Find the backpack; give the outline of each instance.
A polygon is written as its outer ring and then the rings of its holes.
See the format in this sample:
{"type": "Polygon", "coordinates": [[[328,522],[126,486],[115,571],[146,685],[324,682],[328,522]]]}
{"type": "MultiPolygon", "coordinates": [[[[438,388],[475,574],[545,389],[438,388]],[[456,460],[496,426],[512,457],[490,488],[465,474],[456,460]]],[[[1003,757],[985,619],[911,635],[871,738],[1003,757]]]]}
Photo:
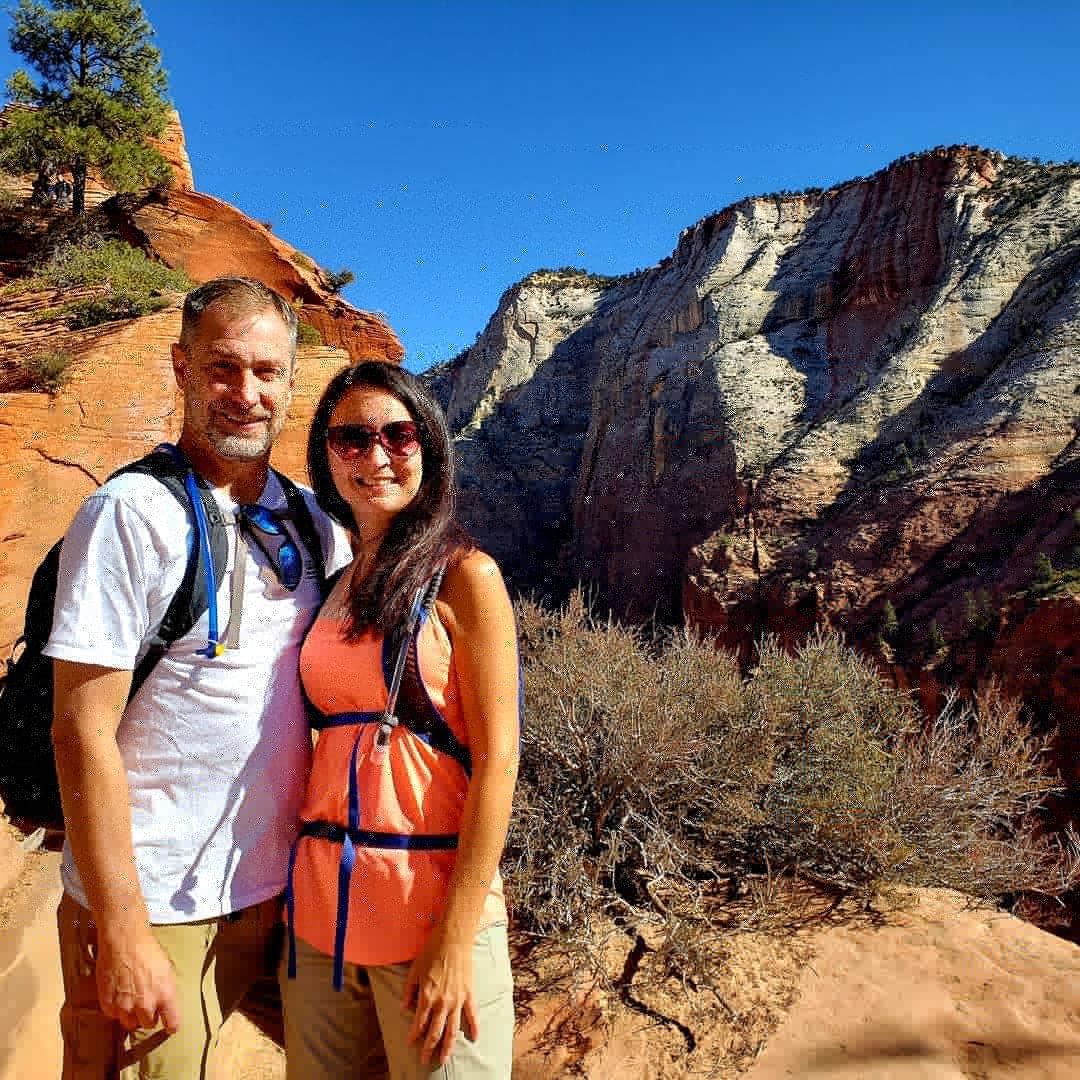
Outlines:
{"type": "MultiPolygon", "coordinates": [[[[0,690],[0,793],[7,816],[25,827],[63,828],[63,817],[51,740],[53,712],[53,661],[42,653],[51,633],[62,537],[49,551],[32,577],[22,634],[15,643],[0,690]]],[[[193,526],[183,578],[150,642],[149,649],[133,671],[128,699],[129,703],[173,642],[187,634],[210,605],[209,581],[220,582],[228,560],[228,534],[223,517],[210,489],[198,480],[178,447],[163,443],[146,456],[117,470],[108,479],[131,473],[151,476],[163,485],[184,508],[193,526]]],[[[276,471],[298,534],[318,570],[321,591],[326,583],[321,544],[310,512],[294,483],[276,471]]]]}

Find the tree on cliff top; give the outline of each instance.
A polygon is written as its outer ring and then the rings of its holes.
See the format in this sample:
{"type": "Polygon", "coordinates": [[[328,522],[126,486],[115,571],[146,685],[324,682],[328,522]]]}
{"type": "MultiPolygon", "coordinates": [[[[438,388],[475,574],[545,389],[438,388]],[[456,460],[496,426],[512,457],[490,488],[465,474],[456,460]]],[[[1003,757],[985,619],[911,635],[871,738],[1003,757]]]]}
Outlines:
{"type": "Polygon", "coordinates": [[[32,107],[10,110],[11,122],[0,131],[0,165],[12,171],[36,170],[43,181],[62,167],[72,171],[72,208],[75,214],[83,213],[88,168],[96,167],[119,192],[170,181],[172,171],[162,155],[148,146],[144,139],[162,134],[169,111],[160,53],[149,41],[153,32],[137,0],[51,0],[49,5],[31,0],[21,0],[11,14],[10,47],[40,75],[38,82],[24,69],[17,70],[6,85],[11,102],[32,107]]]}

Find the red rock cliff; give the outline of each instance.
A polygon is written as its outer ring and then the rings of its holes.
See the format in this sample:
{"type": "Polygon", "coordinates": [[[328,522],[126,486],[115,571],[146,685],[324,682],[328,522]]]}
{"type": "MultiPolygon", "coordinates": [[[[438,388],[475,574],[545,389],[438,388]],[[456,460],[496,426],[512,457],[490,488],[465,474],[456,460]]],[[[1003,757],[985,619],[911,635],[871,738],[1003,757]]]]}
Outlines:
{"type": "MultiPolygon", "coordinates": [[[[179,333],[181,296],[172,296],[167,310],[144,317],[72,332],[51,310],[72,296],[52,291],[0,295],[0,597],[0,655],[6,656],[19,630],[30,576],[47,549],[61,535],[78,503],[115,468],[179,433],[181,406],[172,375],[168,349],[179,333]],[[72,353],[71,380],[59,393],[13,392],[26,360],[51,349],[72,353]]],[[[288,426],[275,448],[274,465],[302,481],[305,477],[304,444],[313,407],[331,375],[347,362],[369,358],[399,362],[404,352],[392,329],[380,318],[354,308],[328,287],[325,274],[314,262],[227,203],[193,191],[178,119],[163,147],[184,183],[164,193],[105,197],[95,209],[104,228],[143,248],[149,255],[202,281],[224,274],[240,273],[264,280],[300,308],[300,318],[320,330],[326,347],[302,346],[298,352],[298,378],[288,426]]],[[[0,265],[7,279],[20,275],[59,216],[55,210],[12,211],[0,231],[0,265]]]]}
{"type": "MultiPolygon", "coordinates": [[[[535,275],[510,291],[476,346],[431,376],[463,437],[459,445],[467,520],[521,582],[555,591],[584,579],[620,614],[635,619],[688,617],[744,650],[764,631],[792,639],[823,622],[918,679],[971,680],[993,670],[1005,675],[1025,661],[1008,644],[1041,603],[1080,578],[1080,527],[1075,523],[1080,314],[1080,166],[1043,166],[964,146],[923,153],[831,190],[744,200],[684,231],[672,256],[653,268],[616,281],[535,275]],[[1040,551],[1052,560],[1052,581],[1033,587],[1033,564],[1040,551]],[[887,600],[897,615],[879,647],[887,600]]],[[[1061,721],[1065,692],[1056,696],[1051,711],[1061,721]]]]}

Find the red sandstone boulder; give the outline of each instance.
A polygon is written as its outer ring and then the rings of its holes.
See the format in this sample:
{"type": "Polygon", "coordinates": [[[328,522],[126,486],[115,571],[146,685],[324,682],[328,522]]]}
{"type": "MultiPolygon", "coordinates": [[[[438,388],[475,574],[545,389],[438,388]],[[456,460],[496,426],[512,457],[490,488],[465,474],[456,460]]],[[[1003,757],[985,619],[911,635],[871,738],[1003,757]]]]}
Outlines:
{"type": "Polygon", "coordinates": [[[326,275],[315,263],[260,224],[223,201],[198,192],[172,189],[137,197],[117,197],[99,208],[120,234],[172,268],[182,269],[197,282],[227,274],[249,276],[265,282],[299,307],[301,319],[317,328],[327,345],[343,348],[353,360],[384,359],[399,362],[405,353],[392,330],[379,317],[355,309],[329,287],[326,275]]]}

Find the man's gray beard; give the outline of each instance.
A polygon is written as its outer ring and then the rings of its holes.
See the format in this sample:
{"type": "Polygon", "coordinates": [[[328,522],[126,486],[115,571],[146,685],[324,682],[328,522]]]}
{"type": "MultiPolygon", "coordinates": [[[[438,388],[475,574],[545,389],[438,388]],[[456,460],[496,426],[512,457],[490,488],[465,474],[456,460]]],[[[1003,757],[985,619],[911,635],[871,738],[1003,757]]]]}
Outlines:
{"type": "Polygon", "coordinates": [[[216,452],[222,457],[229,460],[252,460],[264,457],[270,452],[274,434],[267,430],[263,435],[256,438],[233,435],[216,436],[211,439],[212,444],[216,452]]]}

